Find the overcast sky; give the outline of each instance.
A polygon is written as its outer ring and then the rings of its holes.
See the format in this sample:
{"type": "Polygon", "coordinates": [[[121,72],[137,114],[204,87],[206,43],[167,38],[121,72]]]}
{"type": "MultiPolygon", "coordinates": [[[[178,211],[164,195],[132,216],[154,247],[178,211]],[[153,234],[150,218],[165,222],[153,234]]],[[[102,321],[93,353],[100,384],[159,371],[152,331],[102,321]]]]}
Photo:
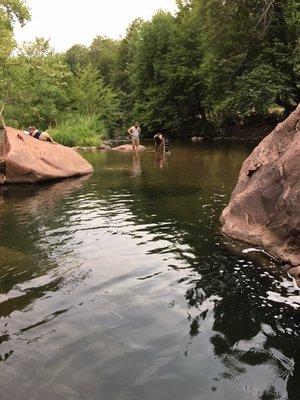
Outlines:
{"type": "Polygon", "coordinates": [[[175,0],[26,0],[31,10],[32,21],[27,23],[25,27],[16,27],[15,31],[15,35],[18,42],[27,41],[31,41],[38,37],[43,37],[51,40],[51,43],[57,51],[64,51],[76,43],[81,43],[86,45],[90,44],[95,36],[102,35],[117,39],[124,35],[127,27],[132,20],[138,17],[145,19],[150,19],[159,8],[173,12],[177,9],[175,0]]]}

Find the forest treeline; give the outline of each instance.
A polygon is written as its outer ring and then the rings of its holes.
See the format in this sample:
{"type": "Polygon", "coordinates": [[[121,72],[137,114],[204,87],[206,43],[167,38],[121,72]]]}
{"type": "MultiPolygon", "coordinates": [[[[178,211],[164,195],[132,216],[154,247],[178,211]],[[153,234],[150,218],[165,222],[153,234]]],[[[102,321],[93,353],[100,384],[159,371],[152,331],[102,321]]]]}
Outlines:
{"type": "Polygon", "coordinates": [[[146,135],[158,130],[166,132],[170,135],[218,135],[233,126],[248,126],[258,121],[266,120],[271,115],[288,114],[300,100],[300,8],[298,0],[177,0],[178,12],[174,15],[164,11],[158,11],[151,21],[134,20],[129,26],[125,37],[119,41],[97,35],[89,47],[76,44],[64,53],[56,53],[47,40],[39,38],[34,42],[17,47],[13,35],[13,28],[16,21],[25,24],[31,17],[23,0],[0,0],[0,100],[7,123],[24,128],[33,123],[42,128],[62,126],[67,136],[65,141],[72,146],[72,129],[92,130],[108,136],[119,135],[135,120],[139,120],[146,135]]]}

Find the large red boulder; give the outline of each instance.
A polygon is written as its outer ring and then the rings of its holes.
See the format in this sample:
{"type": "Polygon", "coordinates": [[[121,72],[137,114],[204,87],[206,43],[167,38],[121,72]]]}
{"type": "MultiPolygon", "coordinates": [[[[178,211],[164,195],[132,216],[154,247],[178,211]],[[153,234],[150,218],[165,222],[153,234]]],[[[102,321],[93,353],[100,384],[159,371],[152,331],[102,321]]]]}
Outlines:
{"type": "Polygon", "coordinates": [[[36,182],[82,175],[93,172],[93,167],[79,154],[73,149],[57,144],[41,141],[23,133],[23,132],[10,127],[6,127],[4,133],[4,143],[2,147],[2,155],[5,165],[5,171],[0,179],[0,184],[5,182],[9,183],[36,182]]]}
{"type": "Polygon", "coordinates": [[[244,163],[240,172],[237,184],[232,194],[229,204],[224,210],[221,218],[223,233],[233,238],[255,245],[263,247],[266,251],[277,258],[297,267],[290,270],[300,277],[300,104],[295,111],[283,122],[277,125],[274,131],[265,138],[254,150],[244,163]]]}

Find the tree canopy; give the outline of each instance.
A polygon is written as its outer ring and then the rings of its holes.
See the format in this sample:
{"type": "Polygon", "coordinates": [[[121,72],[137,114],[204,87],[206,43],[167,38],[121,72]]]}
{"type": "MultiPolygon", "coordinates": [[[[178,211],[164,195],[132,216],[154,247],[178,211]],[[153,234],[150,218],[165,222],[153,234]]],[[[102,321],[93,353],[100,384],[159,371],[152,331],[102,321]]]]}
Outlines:
{"type": "Polygon", "coordinates": [[[108,135],[120,134],[135,118],[141,121],[144,133],[151,134],[158,130],[167,132],[171,135],[190,135],[194,134],[215,135],[233,126],[251,125],[256,120],[262,121],[275,111],[279,118],[290,112],[300,100],[300,6],[298,0],[177,0],[178,12],[174,15],[160,10],[150,21],[134,20],[130,25],[124,38],[118,41],[98,35],[89,46],[75,44],[63,54],[56,53],[48,42],[41,38],[18,49],[13,38],[14,23],[26,23],[30,17],[26,2],[19,0],[0,0],[0,103],[5,106],[5,115],[10,122],[21,127],[31,122],[45,127],[58,125],[71,116],[94,115],[108,135]]]}
{"type": "Polygon", "coordinates": [[[23,26],[30,18],[29,11],[24,1],[20,0],[0,0],[0,62],[3,63],[5,58],[9,56],[15,45],[13,37],[13,29],[15,22],[19,22],[23,26]]]}

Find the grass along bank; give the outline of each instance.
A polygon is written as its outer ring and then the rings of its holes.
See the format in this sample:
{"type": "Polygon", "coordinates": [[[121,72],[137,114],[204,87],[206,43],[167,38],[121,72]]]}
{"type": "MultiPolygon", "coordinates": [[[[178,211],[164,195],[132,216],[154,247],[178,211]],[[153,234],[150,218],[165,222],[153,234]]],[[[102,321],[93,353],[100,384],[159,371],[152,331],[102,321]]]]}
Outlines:
{"type": "Polygon", "coordinates": [[[82,116],[78,115],[74,115],[63,122],[56,127],[48,130],[51,135],[55,141],[63,145],[71,147],[80,146],[94,146],[99,147],[105,134],[105,128],[103,123],[99,120],[97,116],[93,115],[82,116]]]}

